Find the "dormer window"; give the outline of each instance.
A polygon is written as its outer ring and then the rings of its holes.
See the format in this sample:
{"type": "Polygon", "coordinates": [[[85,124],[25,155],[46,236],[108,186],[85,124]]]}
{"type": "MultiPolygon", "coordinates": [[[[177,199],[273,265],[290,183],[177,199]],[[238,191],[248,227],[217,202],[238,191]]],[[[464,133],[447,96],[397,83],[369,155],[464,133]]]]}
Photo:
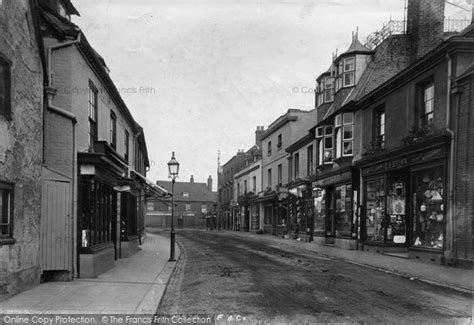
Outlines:
{"type": "Polygon", "coordinates": [[[344,61],[344,66],[343,85],[344,87],[353,86],[355,83],[355,60],[354,56],[349,58],[345,58],[344,61]]]}

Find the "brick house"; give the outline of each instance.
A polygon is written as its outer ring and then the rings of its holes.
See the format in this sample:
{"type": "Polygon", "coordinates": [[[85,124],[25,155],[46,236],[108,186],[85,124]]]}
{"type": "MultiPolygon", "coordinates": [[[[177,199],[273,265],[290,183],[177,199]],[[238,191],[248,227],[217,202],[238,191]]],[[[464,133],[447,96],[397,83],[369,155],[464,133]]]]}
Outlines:
{"type": "Polygon", "coordinates": [[[419,1],[419,7],[408,15],[407,33],[412,36],[413,46],[412,55],[416,60],[408,67],[379,87],[359,99],[356,105],[361,114],[362,126],[361,139],[363,147],[362,157],[356,162],[361,171],[361,233],[362,249],[380,252],[399,252],[410,258],[436,263],[472,267],[472,243],[473,183],[469,180],[474,171],[473,158],[469,142],[473,135],[472,128],[472,81],[474,45],[474,31],[472,23],[463,31],[456,34],[443,32],[444,1],[419,1]],[[378,136],[383,122],[383,146],[371,145],[378,136]],[[437,28],[429,30],[429,38],[423,30],[423,23],[437,28]],[[432,14],[417,16],[420,12],[428,12],[432,14]],[[379,120],[380,113],[384,115],[384,121],[379,120]]]}
{"type": "MultiPolygon", "coordinates": [[[[185,228],[206,229],[206,219],[213,223],[213,228],[217,228],[217,193],[212,191],[212,178],[209,176],[206,183],[195,182],[192,174],[189,182],[175,182],[174,192],[175,194],[174,224],[176,228],[185,228]]],[[[147,227],[155,227],[166,228],[171,226],[171,198],[167,200],[152,200],[148,201],[146,223],[147,227]]],[[[157,184],[171,193],[171,181],[165,181],[157,180],[157,184]]]]}
{"type": "Polygon", "coordinates": [[[41,46],[36,27],[38,23],[34,14],[36,7],[35,1],[19,0],[0,2],[0,174],[0,230],[0,299],[14,294],[40,282],[40,260],[39,251],[40,241],[39,230],[40,224],[42,147],[43,143],[43,63],[41,55],[41,46]]]}
{"type": "Polygon", "coordinates": [[[46,90],[48,97],[45,114],[42,220],[41,234],[42,244],[40,252],[44,277],[67,276],[94,277],[113,267],[116,259],[126,257],[138,251],[139,234],[143,232],[146,200],[147,195],[162,195],[167,192],[145,179],[149,163],[143,129],[136,123],[109,75],[109,70],[103,58],[92,48],[83,32],[70,21],[70,16],[79,14],[70,1],[62,0],[42,1],[39,14],[41,19],[41,29],[47,63],[46,90]]]}
{"type": "MultiPolygon", "coordinates": [[[[370,36],[364,46],[354,37],[349,50],[334,58],[330,69],[318,77],[316,99],[318,122],[313,129],[317,147],[316,172],[311,179],[314,209],[313,239],[317,242],[353,249],[361,249],[445,264],[468,265],[472,264],[472,189],[467,180],[472,173],[467,148],[470,137],[472,99],[469,94],[472,88],[472,24],[462,32],[446,31],[445,1],[408,1],[407,22],[391,22],[384,27],[385,33],[380,32],[370,36]],[[355,73],[353,77],[346,79],[346,73],[355,73]]],[[[288,149],[295,151],[299,146],[298,141],[288,149]]]]}

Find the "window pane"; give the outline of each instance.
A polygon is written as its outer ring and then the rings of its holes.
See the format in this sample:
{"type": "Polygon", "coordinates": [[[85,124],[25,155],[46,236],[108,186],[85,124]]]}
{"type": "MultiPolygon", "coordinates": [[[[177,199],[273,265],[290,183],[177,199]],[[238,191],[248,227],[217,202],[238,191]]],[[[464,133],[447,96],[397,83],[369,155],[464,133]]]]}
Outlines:
{"type": "Polygon", "coordinates": [[[343,155],[353,155],[353,141],[344,141],[343,144],[343,155]]]}
{"type": "Polygon", "coordinates": [[[346,58],[344,61],[344,72],[350,71],[354,70],[355,66],[354,64],[355,60],[354,58],[346,58]]]}
{"type": "Polygon", "coordinates": [[[340,128],[339,128],[336,133],[336,158],[337,158],[341,157],[342,153],[342,149],[341,134],[342,132],[340,128]]]}
{"type": "Polygon", "coordinates": [[[333,141],[332,137],[325,137],[324,142],[324,148],[327,149],[332,149],[333,147],[333,141]]]}
{"type": "Polygon", "coordinates": [[[344,125],[349,124],[353,124],[354,118],[354,113],[344,113],[343,116],[343,123],[344,125]]]}
{"type": "Polygon", "coordinates": [[[333,127],[331,126],[326,126],[325,129],[325,135],[333,135],[333,127]]]}
{"type": "Polygon", "coordinates": [[[345,140],[349,140],[353,139],[353,125],[346,125],[344,126],[343,127],[343,139],[345,140]]]}
{"type": "Polygon", "coordinates": [[[344,73],[344,86],[348,86],[353,85],[355,81],[355,77],[354,72],[344,73]]]}

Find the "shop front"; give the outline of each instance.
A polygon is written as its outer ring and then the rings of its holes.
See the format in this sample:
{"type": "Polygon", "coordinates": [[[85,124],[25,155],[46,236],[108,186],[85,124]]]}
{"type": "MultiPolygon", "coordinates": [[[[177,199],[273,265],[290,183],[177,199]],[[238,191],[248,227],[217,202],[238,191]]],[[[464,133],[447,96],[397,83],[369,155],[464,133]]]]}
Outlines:
{"type": "Polygon", "coordinates": [[[314,225],[313,203],[311,188],[311,183],[306,181],[289,187],[288,206],[288,221],[287,228],[291,238],[298,238],[302,241],[308,242],[312,241],[314,225]]]}
{"type": "Polygon", "coordinates": [[[334,245],[338,247],[349,249],[357,249],[357,238],[358,216],[357,211],[358,193],[357,189],[358,179],[358,172],[349,166],[337,171],[324,176],[318,174],[318,179],[312,182],[311,186],[311,190],[313,210],[313,240],[317,243],[321,244],[334,245]]]}
{"type": "Polygon", "coordinates": [[[411,150],[398,151],[386,156],[381,160],[361,165],[363,184],[362,234],[363,250],[381,253],[393,253],[420,260],[424,260],[444,264],[443,256],[446,240],[446,207],[447,203],[446,180],[446,163],[447,143],[440,137],[438,142],[423,146],[418,145],[411,150]]]}

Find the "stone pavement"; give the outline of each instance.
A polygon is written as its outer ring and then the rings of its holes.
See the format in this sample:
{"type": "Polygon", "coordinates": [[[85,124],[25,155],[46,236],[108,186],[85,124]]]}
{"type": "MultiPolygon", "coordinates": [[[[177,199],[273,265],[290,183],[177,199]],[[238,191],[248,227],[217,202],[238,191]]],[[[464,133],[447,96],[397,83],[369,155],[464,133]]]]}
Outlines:
{"type": "MultiPolygon", "coordinates": [[[[134,314],[154,314],[164,293],[166,286],[175,266],[176,262],[168,262],[170,249],[170,242],[168,238],[148,232],[140,251],[131,257],[117,260],[114,268],[94,279],[79,279],[69,282],[50,282],[41,284],[29,290],[20,293],[0,303],[0,312],[7,314],[33,313],[44,314],[48,313],[69,314],[90,314],[94,313],[101,314],[115,313],[134,314]]],[[[176,244],[176,258],[180,253],[179,246],[176,244]]]]}
{"type": "Polygon", "coordinates": [[[288,251],[300,251],[303,249],[330,258],[340,260],[345,262],[375,269],[407,278],[414,281],[420,281],[434,285],[452,289],[463,293],[474,294],[474,271],[472,270],[434,264],[414,260],[358,250],[351,250],[343,249],[332,246],[323,245],[312,242],[305,242],[264,234],[257,234],[245,232],[233,232],[220,230],[219,235],[226,236],[240,236],[264,242],[270,244],[288,251]]]}

